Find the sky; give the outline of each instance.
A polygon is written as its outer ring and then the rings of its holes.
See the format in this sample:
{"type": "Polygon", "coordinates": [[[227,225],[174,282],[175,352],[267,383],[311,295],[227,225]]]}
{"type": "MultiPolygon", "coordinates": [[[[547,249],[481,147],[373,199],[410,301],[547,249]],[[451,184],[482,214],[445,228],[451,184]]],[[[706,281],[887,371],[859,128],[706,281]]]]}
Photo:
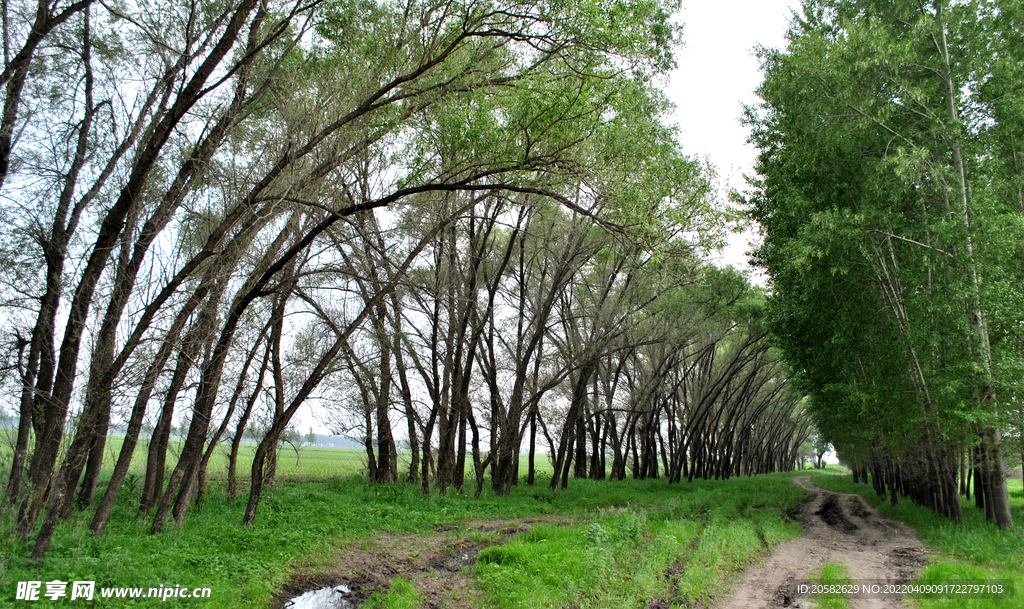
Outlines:
{"type": "MultiPolygon", "coordinates": [[[[753,51],[757,45],[782,48],[792,9],[799,7],[799,0],[684,0],[681,20],[684,24],[684,46],[676,52],[678,68],[671,74],[666,93],[676,106],[675,121],[680,128],[680,140],[685,153],[706,158],[718,171],[722,195],[731,188],[744,189],[743,174],[751,174],[756,154],[754,147],[746,143],[748,129],[741,125],[742,105],[756,102],[754,90],[760,82],[759,63],[753,51]]],[[[734,236],[720,259],[739,268],[748,269],[745,252],[750,249],[748,242],[754,237],[751,232],[734,236]]]]}

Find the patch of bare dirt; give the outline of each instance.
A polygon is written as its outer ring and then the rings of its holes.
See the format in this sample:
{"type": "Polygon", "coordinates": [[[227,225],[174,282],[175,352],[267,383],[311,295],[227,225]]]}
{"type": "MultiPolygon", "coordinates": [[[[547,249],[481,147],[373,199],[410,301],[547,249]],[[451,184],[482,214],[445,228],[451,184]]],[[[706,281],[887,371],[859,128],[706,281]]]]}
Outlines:
{"type": "MultiPolygon", "coordinates": [[[[797,584],[829,562],[845,565],[851,580],[874,580],[893,583],[903,583],[911,580],[926,561],[927,550],[907,525],[881,517],[875,509],[857,496],[827,491],[812,484],[809,477],[797,477],[793,483],[814,493],[813,497],[790,515],[801,521],[805,529],[799,538],[779,545],[763,564],[749,570],[734,590],[731,598],[718,606],[722,609],[748,609],[807,608],[813,606],[806,594],[800,595],[797,584]]],[[[875,598],[848,598],[852,609],[883,609],[903,607],[901,601],[875,598]]]]}
{"type": "Polygon", "coordinates": [[[425,609],[469,609],[483,606],[483,593],[475,587],[469,568],[475,563],[480,552],[490,545],[502,544],[539,522],[567,524],[571,522],[563,517],[539,518],[491,520],[474,520],[435,526],[435,534],[397,534],[356,541],[338,552],[331,567],[311,573],[296,573],[271,604],[271,609],[282,609],[290,599],[306,591],[328,586],[345,585],[350,591],[344,598],[358,606],[374,592],[388,589],[396,575],[406,579],[423,595],[425,609]]]}
{"type": "Polygon", "coordinates": [[[840,497],[833,493],[828,493],[822,502],[821,507],[813,513],[820,517],[828,526],[847,534],[852,534],[860,529],[859,527],[848,519],[840,501],[840,497]]]}

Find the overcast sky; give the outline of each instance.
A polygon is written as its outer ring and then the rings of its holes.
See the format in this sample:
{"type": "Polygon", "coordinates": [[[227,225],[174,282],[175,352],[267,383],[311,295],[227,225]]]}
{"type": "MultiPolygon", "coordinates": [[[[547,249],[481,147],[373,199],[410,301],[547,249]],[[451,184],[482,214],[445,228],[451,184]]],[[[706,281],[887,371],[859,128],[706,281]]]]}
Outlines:
{"type": "MultiPolygon", "coordinates": [[[[681,19],[684,24],[684,46],[676,55],[679,66],[670,79],[667,94],[677,107],[676,122],[681,129],[680,138],[685,153],[705,157],[717,168],[723,189],[744,187],[743,173],[751,174],[756,152],[746,141],[748,130],[740,124],[742,105],[756,101],[754,90],[760,82],[759,65],[754,52],[755,46],[782,47],[792,8],[799,8],[798,0],[685,0],[681,19]]],[[[729,263],[746,268],[745,253],[750,236],[738,235],[723,256],[729,263]]]]}

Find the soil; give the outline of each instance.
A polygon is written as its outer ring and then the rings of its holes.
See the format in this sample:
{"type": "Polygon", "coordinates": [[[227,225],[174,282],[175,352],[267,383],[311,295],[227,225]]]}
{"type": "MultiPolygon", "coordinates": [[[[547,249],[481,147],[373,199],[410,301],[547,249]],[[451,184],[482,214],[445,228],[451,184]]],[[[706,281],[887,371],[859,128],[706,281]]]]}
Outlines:
{"type": "Polygon", "coordinates": [[[343,598],[357,607],[365,602],[373,592],[388,589],[394,577],[399,576],[411,582],[423,597],[423,607],[429,609],[474,609],[484,605],[484,595],[475,585],[469,567],[475,563],[480,552],[490,545],[503,544],[538,522],[570,524],[565,518],[529,518],[485,521],[470,520],[455,524],[438,525],[433,534],[396,534],[358,541],[339,551],[328,569],[317,569],[315,573],[296,573],[271,604],[271,609],[283,609],[290,599],[312,589],[343,585],[350,590],[343,598]]]}
{"type": "MultiPolygon", "coordinates": [[[[830,561],[845,566],[851,580],[870,580],[897,584],[912,580],[926,561],[927,550],[908,526],[882,517],[859,496],[827,491],[812,484],[809,477],[796,477],[793,482],[814,494],[795,515],[805,528],[800,538],[779,545],[765,560],[764,564],[749,570],[734,590],[732,598],[719,605],[722,609],[749,609],[804,608],[813,607],[813,603],[806,594],[798,594],[798,583],[830,561]]],[[[906,606],[900,600],[850,597],[848,601],[851,609],[886,609],[906,606]]]]}

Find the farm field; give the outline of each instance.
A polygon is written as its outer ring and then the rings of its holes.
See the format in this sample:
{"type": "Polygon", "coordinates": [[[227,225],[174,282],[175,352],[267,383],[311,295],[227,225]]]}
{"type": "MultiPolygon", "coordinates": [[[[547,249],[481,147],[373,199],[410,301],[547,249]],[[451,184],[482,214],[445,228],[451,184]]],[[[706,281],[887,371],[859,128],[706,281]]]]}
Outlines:
{"type": "MultiPolygon", "coordinates": [[[[306,446],[300,449],[297,461],[295,451],[286,444],[278,448],[278,478],[283,479],[321,479],[333,476],[345,476],[357,473],[365,467],[365,452],[361,449],[324,446],[306,446]]],[[[230,443],[222,442],[211,457],[208,469],[209,478],[213,481],[226,479],[227,474],[230,443]]],[[[123,435],[109,435],[104,456],[104,467],[100,478],[101,484],[107,483],[123,443],[123,435]]],[[[250,441],[241,443],[239,450],[238,473],[240,480],[248,480],[256,444],[250,441]]],[[[143,437],[134,451],[130,472],[138,476],[144,475],[149,441],[143,437]]],[[[15,430],[3,427],[0,431],[0,465],[9,467],[15,430]]],[[[172,463],[178,459],[184,439],[180,437],[172,437],[168,449],[172,463]]],[[[399,451],[399,463],[408,470],[408,451],[399,451]]]]}
{"type": "MultiPolygon", "coordinates": [[[[362,448],[339,448],[327,446],[306,446],[300,449],[298,457],[291,447],[285,445],[278,448],[277,479],[287,481],[314,480],[365,473],[366,453],[362,448]]],[[[211,457],[208,469],[209,480],[213,482],[222,481],[227,478],[229,444],[221,444],[211,457]]],[[[121,448],[123,437],[114,435],[108,438],[104,461],[104,468],[100,476],[101,485],[108,481],[121,448]]],[[[240,445],[237,469],[240,484],[248,482],[256,443],[248,442],[240,445]]],[[[147,455],[148,443],[144,438],[134,452],[130,473],[139,476],[144,476],[147,455]]],[[[7,429],[0,429],[0,465],[9,467],[13,436],[8,438],[3,435],[12,431],[7,429]]],[[[176,461],[180,453],[183,438],[173,437],[168,449],[172,462],[176,461]]],[[[399,449],[398,454],[398,470],[403,475],[408,472],[409,451],[399,449]]],[[[545,454],[538,453],[536,459],[536,470],[538,474],[551,471],[551,466],[545,454]]],[[[527,457],[525,453],[521,456],[521,468],[525,476],[527,457]]]]}

